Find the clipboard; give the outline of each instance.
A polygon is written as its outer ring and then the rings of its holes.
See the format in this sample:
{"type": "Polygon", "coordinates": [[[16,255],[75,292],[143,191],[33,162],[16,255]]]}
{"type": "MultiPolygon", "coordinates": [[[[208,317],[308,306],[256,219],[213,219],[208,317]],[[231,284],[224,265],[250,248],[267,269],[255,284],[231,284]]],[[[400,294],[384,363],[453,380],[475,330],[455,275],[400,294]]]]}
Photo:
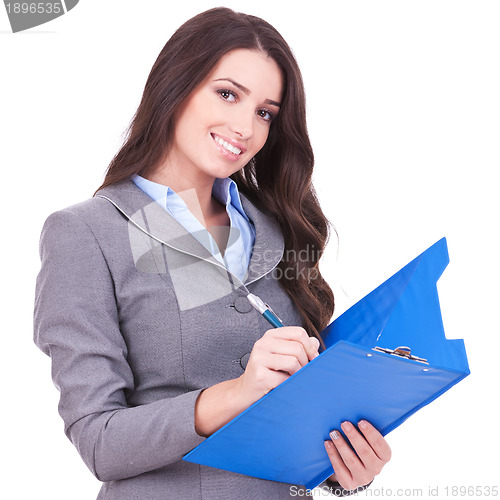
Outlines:
{"type": "Polygon", "coordinates": [[[322,353],[183,457],[186,461],[269,480],[302,485],[311,490],[334,473],[323,444],[332,429],[340,429],[340,424],[346,420],[355,423],[362,419],[369,421],[385,436],[414,413],[433,401],[470,373],[463,339],[447,340],[444,332],[436,283],[449,262],[446,240],[444,237],[346,311],[321,332],[326,348],[322,353]]]}

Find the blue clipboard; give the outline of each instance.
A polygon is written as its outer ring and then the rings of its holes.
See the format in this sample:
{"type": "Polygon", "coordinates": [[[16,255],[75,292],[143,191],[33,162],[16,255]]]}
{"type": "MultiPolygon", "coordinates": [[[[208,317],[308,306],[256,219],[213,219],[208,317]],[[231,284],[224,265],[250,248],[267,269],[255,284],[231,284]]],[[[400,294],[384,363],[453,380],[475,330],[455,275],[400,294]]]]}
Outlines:
{"type": "Polygon", "coordinates": [[[345,419],[355,423],[362,419],[368,420],[384,435],[396,428],[414,413],[434,400],[470,373],[463,340],[446,340],[443,327],[436,283],[449,262],[446,241],[444,237],[341,315],[321,333],[327,348],[317,357],[184,456],[186,461],[269,480],[302,485],[311,490],[334,473],[323,444],[332,429],[339,429],[345,419]],[[400,346],[410,347],[411,355],[407,349],[398,350],[400,346]],[[415,355],[427,361],[412,359],[415,355]]]}

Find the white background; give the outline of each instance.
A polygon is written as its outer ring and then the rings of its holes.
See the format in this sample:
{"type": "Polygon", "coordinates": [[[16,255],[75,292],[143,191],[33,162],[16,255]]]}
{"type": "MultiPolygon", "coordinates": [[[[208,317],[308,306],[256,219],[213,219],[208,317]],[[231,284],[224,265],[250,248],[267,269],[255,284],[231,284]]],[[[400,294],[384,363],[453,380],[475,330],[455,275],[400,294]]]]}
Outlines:
{"type": "MultiPolygon", "coordinates": [[[[262,17],[274,25],[291,45],[302,69],[307,92],[309,130],[316,157],[315,180],[324,211],[339,232],[339,246],[333,234],[321,268],[337,295],[337,316],[442,236],[447,237],[451,262],[438,284],[447,338],[464,338],[472,375],[388,436],[394,457],[372,486],[374,496],[403,496],[421,488],[425,499],[430,487],[445,495],[445,487],[498,485],[498,415],[494,408],[498,396],[499,332],[499,286],[498,185],[500,114],[500,4],[495,1],[308,1],[226,1],[225,6],[262,17]]],[[[57,410],[58,394],[50,379],[50,360],[32,344],[32,314],[35,278],[39,268],[38,241],[43,221],[53,211],[89,198],[100,184],[107,165],[121,144],[123,133],[137,107],[148,73],[163,45],[178,26],[193,15],[219,4],[208,1],[169,2],[158,0],[83,0],[65,16],[23,33],[12,34],[5,11],[0,10],[0,141],[2,232],[2,321],[3,326],[2,373],[2,498],[72,500],[95,498],[100,487],[65,436],[57,410]]]]}

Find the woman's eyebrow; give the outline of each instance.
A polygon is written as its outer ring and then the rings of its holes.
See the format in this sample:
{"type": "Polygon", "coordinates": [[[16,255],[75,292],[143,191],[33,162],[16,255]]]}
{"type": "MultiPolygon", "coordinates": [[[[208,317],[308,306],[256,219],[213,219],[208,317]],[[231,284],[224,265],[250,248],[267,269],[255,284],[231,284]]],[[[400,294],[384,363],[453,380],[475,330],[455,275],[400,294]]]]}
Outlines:
{"type": "MultiPolygon", "coordinates": [[[[251,91],[247,88],[246,87],[230,78],[220,78],[213,81],[227,81],[231,83],[237,88],[244,92],[245,94],[250,95],[251,91]]],[[[266,99],[264,102],[271,105],[278,107],[280,107],[280,103],[270,99],[266,99]]]]}

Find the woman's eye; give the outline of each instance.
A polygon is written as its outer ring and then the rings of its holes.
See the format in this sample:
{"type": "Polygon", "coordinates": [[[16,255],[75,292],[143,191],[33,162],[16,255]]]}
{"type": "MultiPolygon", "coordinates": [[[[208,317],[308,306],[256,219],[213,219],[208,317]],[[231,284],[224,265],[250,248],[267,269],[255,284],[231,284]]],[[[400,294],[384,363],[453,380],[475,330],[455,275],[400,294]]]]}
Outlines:
{"type": "Polygon", "coordinates": [[[221,98],[227,101],[234,102],[236,101],[236,94],[232,91],[224,89],[222,89],[217,91],[221,98]]]}
{"type": "Polygon", "coordinates": [[[257,114],[266,121],[270,122],[273,120],[274,116],[271,112],[265,109],[262,109],[258,111],[257,114]]]}

